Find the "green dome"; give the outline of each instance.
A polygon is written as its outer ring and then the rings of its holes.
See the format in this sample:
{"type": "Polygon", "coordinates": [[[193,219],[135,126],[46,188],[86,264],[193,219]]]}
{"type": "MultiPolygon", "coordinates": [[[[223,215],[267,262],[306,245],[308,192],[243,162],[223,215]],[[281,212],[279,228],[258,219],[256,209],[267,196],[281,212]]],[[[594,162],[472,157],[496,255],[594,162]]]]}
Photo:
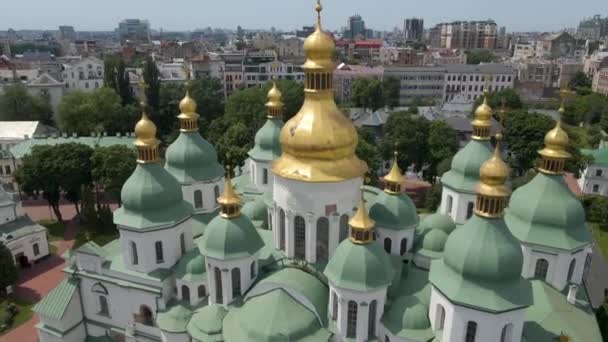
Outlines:
{"type": "Polygon", "coordinates": [[[369,215],[376,223],[377,227],[385,228],[394,230],[407,229],[418,224],[418,217],[415,205],[409,196],[405,194],[389,194],[384,191],[377,195],[369,211],[369,215]]]}
{"type": "Polygon", "coordinates": [[[221,306],[211,304],[196,311],[190,320],[187,326],[187,331],[191,337],[199,341],[219,341],[222,339],[216,339],[221,335],[222,329],[222,322],[228,311],[221,306]]]}
{"type": "Polygon", "coordinates": [[[438,213],[436,213],[425,217],[421,221],[419,227],[419,231],[423,232],[429,230],[439,230],[444,232],[449,235],[456,227],[455,223],[450,216],[438,213]]]}
{"type": "Polygon", "coordinates": [[[225,218],[218,215],[209,223],[199,244],[200,250],[205,256],[224,260],[244,257],[253,255],[261,249],[264,245],[262,240],[259,234],[249,218],[243,215],[233,218],[225,218]]]}
{"type": "Polygon", "coordinates": [[[181,279],[185,281],[202,281],[205,279],[206,269],[206,265],[205,261],[204,256],[200,254],[198,248],[194,248],[194,249],[185,254],[180,260],[175,269],[175,274],[176,278],[181,279]]]}
{"type": "Polygon", "coordinates": [[[511,234],[502,219],[487,219],[475,215],[463,225],[450,234],[445,245],[443,259],[433,261],[430,272],[430,281],[435,286],[451,300],[496,311],[513,309],[531,304],[529,282],[522,280],[521,273],[523,262],[523,256],[519,243],[511,234]]]}
{"type": "Polygon", "coordinates": [[[442,230],[436,229],[432,229],[425,234],[422,239],[422,249],[423,249],[435,252],[443,252],[446,242],[448,238],[448,234],[442,230]]]}
{"type": "Polygon", "coordinates": [[[548,175],[540,172],[527,184],[517,189],[512,195],[505,217],[505,221],[514,236],[522,242],[568,250],[572,250],[592,242],[592,238],[586,223],[585,212],[581,203],[569,189],[564,180],[563,175],[548,175]]]}
{"type": "Polygon", "coordinates": [[[325,268],[324,273],[330,281],[334,283],[337,287],[361,291],[366,291],[390,285],[394,272],[391,261],[388,255],[378,243],[355,244],[349,239],[345,239],[338,247],[325,268]]]}
{"type": "Polygon", "coordinates": [[[265,204],[262,196],[257,196],[254,200],[249,202],[245,204],[241,210],[242,214],[246,215],[252,221],[262,221],[262,227],[266,229],[268,222],[268,209],[265,204]]]}
{"type": "Polygon", "coordinates": [[[192,206],[183,200],[181,186],[159,163],[151,163],[147,164],[138,164],[133,173],[124,184],[121,191],[122,206],[114,212],[114,223],[131,229],[152,229],[157,227],[174,225],[189,217],[193,210],[192,206]]]}
{"type": "Polygon", "coordinates": [[[220,178],[224,172],[222,166],[219,164],[215,148],[208,142],[197,132],[181,132],[176,140],[167,148],[165,169],[171,174],[182,184],[204,181],[210,181],[220,178]]]}
{"type": "Polygon", "coordinates": [[[456,190],[466,191],[473,193],[480,178],[479,171],[482,164],[492,156],[492,150],[489,141],[482,141],[472,140],[452,158],[451,169],[441,177],[442,184],[456,190]]]}
{"type": "Polygon", "coordinates": [[[277,118],[273,119],[269,118],[263,126],[258,131],[255,136],[255,140],[254,147],[247,153],[251,158],[258,160],[271,161],[281,156],[281,146],[279,140],[281,130],[283,126],[283,121],[277,118]]]}
{"type": "Polygon", "coordinates": [[[415,329],[413,330],[424,329],[430,327],[430,322],[428,316],[428,308],[418,301],[414,305],[405,309],[403,316],[402,322],[403,328],[408,329],[415,329]]]}
{"type": "Polygon", "coordinates": [[[402,330],[425,330],[430,328],[430,322],[428,316],[428,307],[418,298],[415,296],[409,295],[407,296],[401,296],[395,299],[391,304],[388,311],[383,316],[382,321],[384,324],[392,333],[401,335],[403,334],[411,336],[412,335],[402,330]]]}

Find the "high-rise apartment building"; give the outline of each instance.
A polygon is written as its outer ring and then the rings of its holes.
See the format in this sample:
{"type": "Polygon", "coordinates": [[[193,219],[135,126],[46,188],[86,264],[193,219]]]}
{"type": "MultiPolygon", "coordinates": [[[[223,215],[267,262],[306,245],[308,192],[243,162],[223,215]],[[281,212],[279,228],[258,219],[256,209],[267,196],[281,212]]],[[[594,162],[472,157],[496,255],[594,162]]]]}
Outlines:
{"type": "Polygon", "coordinates": [[[73,41],[77,39],[76,33],[74,27],[72,26],[59,26],[59,40],[64,41],[73,41]]]}
{"type": "Polygon", "coordinates": [[[582,20],[579,24],[576,34],[577,38],[582,39],[587,39],[598,40],[603,37],[608,36],[608,17],[603,18],[598,14],[590,18],[586,18],[582,20]]]}
{"type": "Polygon", "coordinates": [[[485,21],[459,21],[448,23],[442,23],[438,24],[430,30],[430,39],[432,47],[454,49],[476,49],[480,48],[489,49],[495,49],[497,41],[497,25],[492,19],[485,21]]]}
{"type": "Polygon", "coordinates": [[[150,25],[147,20],[133,19],[127,19],[120,22],[118,27],[116,30],[117,33],[121,42],[127,41],[148,42],[150,41],[150,25]]]}
{"type": "Polygon", "coordinates": [[[422,41],[424,33],[424,20],[420,18],[409,18],[405,19],[404,26],[404,37],[406,41],[422,41]]]}
{"type": "Polygon", "coordinates": [[[348,39],[365,39],[373,37],[373,31],[365,28],[365,22],[360,15],[355,15],[348,18],[347,26],[344,32],[344,37],[348,39]]]}

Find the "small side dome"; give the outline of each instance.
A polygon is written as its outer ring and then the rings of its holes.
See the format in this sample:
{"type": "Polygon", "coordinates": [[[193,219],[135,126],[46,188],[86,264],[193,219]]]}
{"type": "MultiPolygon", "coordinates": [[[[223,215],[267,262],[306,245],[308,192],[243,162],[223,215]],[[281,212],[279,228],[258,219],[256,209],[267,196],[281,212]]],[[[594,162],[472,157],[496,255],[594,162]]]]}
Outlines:
{"type": "Polygon", "coordinates": [[[402,324],[404,329],[411,329],[415,330],[426,329],[430,327],[430,322],[428,316],[428,309],[426,306],[416,299],[413,299],[413,304],[405,309],[402,320],[402,324]]]}
{"type": "Polygon", "coordinates": [[[190,336],[199,341],[218,341],[222,340],[221,336],[222,330],[222,323],[228,311],[219,305],[207,305],[195,312],[187,325],[187,330],[190,336]]]}
{"type": "Polygon", "coordinates": [[[264,244],[259,234],[249,218],[243,215],[235,217],[228,218],[218,215],[207,226],[199,247],[201,251],[204,255],[217,259],[226,260],[251,256],[258,252],[264,245],[264,244]]]}
{"type": "Polygon", "coordinates": [[[433,230],[439,230],[444,232],[447,234],[451,233],[456,227],[455,223],[450,216],[441,214],[440,213],[436,213],[423,218],[421,221],[419,228],[420,231],[433,230]]]}
{"type": "Polygon", "coordinates": [[[391,194],[384,191],[378,194],[370,208],[369,215],[376,223],[377,227],[394,230],[398,230],[412,228],[418,224],[418,217],[415,205],[409,196],[403,193],[395,194],[391,194]]]}
{"type": "Polygon", "coordinates": [[[422,249],[440,253],[444,251],[445,244],[448,238],[448,234],[442,230],[436,229],[432,229],[423,236],[422,241],[422,249]]]}
{"type": "Polygon", "coordinates": [[[245,204],[241,210],[241,213],[248,217],[251,221],[262,221],[262,227],[267,228],[268,218],[268,209],[265,204],[261,196],[258,196],[256,199],[245,204]]]}
{"type": "Polygon", "coordinates": [[[195,101],[190,97],[188,93],[187,93],[185,97],[180,101],[179,106],[181,113],[188,114],[195,113],[196,111],[197,105],[195,101]]]}
{"type": "Polygon", "coordinates": [[[144,113],[141,118],[137,123],[134,130],[136,135],[136,145],[141,146],[153,145],[157,142],[156,140],[157,128],[155,124],[150,120],[148,116],[144,113]]]}

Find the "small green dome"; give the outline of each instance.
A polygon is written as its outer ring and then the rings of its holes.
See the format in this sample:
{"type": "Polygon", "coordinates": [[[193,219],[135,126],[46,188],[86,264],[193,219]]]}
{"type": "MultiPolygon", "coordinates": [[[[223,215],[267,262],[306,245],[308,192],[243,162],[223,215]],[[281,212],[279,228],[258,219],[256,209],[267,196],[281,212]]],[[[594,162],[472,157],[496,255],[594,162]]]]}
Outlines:
{"type": "Polygon", "coordinates": [[[345,239],[338,247],[325,268],[324,273],[328,278],[332,282],[338,287],[355,290],[366,291],[390,285],[394,272],[391,261],[388,255],[378,243],[355,244],[349,239],[345,239]]]}
{"type": "Polygon", "coordinates": [[[219,215],[209,223],[199,244],[200,250],[205,256],[223,260],[239,258],[253,255],[261,249],[264,245],[262,240],[259,234],[249,218],[244,215],[240,215],[234,218],[225,218],[219,215]]]}
{"type": "Polygon", "coordinates": [[[410,228],[418,224],[419,219],[417,213],[415,205],[409,196],[405,194],[389,194],[384,191],[377,195],[369,211],[369,215],[376,223],[377,227],[395,230],[405,229],[410,228]]]}
{"type": "Polygon", "coordinates": [[[412,329],[416,330],[430,328],[430,322],[428,316],[428,308],[420,302],[416,300],[416,302],[412,306],[405,308],[402,320],[402,324],[404,329],[412,329]]]}
{"type": "Polygon", "coordinates": [[[205,261],[204,256],[200,254],[198,248],[194,248],[194,249],[186,253],[180,260],[177,265],[175,269],[175,274],[176,278],[181,279],[187,281],[200,281],[204,280],[204,276],[206,272],[206,265],[205,261]]]}
{"type": "Polygon", "coordinates": [[[268,209],[265,204],[262,196],[257,196],[254,200],[249,202],[245,204],[241,210],[242,214],[246,215],[250,220],[255,221],[262,221],[262,227],[266,228],[268,224],[268,209]]]}
{"type": "Polygon", "coordinates": [[[430,322],[428,316],[428,307],[420,299],[413,295],[402,296],[404,295],[394,298],[394,300],[388,308],[389,309],[383,316],[382,321],[389,330],[395,334],[404,334],[403,330],[425,330],[430,328],[430,322]]]}
{"type": "Polygon", "coordinates": [[[228,311],[221,306],[210,304],[196,311],[188,323],[187,330],[191,337],[199,341],[219,341],[218,337],[221,335],[223,326],[222,325],[223,320],[228,311]]]}
{"type": "Polygon", "coordinates": [[[148,164],[138,164],[133,173],[124,184],[121,191],[122,206],[114,212],[114,223],[130,228],[143,229],[175,224],[191,215],[193,210],[192,206],[183,200],[181,185],[158,163],[150,163],[148,164]]]}
{"type": "Polygon", "coordinates": [[[586,223],[585,211],[582,205],[566,184],[562,175],[550,175],[540,172],[527,184],[517,189],[512,195],[505,217],[505,221],[514,236],[523,242],[567,250],[572,250],[592,242],[592,238],[586,223]]]}
{"type": "Polygon", "coordinates": [[[419,231],[423,232],[429,230],[439,230],[444,232],[449,235],[456,227],[455,223],[449,215],[439,214],[441,213],[436,213],[425,217],[421,221],[419,227],[419,231]]]}
{"type": "Polygon", "coordinates": [[[435,252],[443,252],[446,242],[448,238],[448,234],[442,230],[436,229],[432,229],[425,234],[422,239],[422,249],[429,250],[435,252]]]}
{"type": "Polygon", "coordinates": [[[489,141],[483,141],[471,140],[454,156],[451,165],[451,169],[441,177],[442,184],[454,189],[473,193],[480,178],[479,171],[482,164],[492,156],[492,150],[489,141]]]}
{"type": "Polygon", "coordinates": [[[269,118],[263,126],[258,131],[255,136],[255,140],[254,147],[247,153],[250,157],[257,160],[271,161],[281,156],[281,146],[279,140],[281,130],[283,126],[283,120],[276,118],[269,118]]]}
{"type": "Polygon", "coordinates": [[[165,169],[171,174],[182,184],[204,181],[209,181],[217,179],[222,176],[224,171],[218,160],[217,153],[214,147],[197,132],[181,132],[175,141],[167,148],[165,169]]]}

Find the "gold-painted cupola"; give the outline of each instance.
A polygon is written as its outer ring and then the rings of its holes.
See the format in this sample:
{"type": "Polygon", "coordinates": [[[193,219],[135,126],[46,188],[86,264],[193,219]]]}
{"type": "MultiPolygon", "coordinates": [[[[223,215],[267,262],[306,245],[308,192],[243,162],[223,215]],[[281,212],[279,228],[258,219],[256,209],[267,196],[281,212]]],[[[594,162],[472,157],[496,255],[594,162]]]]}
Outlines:
{"type": "Polygon", "coordinates": [[[389,173],[384,177],[385,185],[384,191],[390,194],[397,194],[401,193],[402,189],[401,189],[403,178],[402,172],[398,165],[397,161],[398,153],[396,150],[394,153],[394,159],[393,164],[389,173]]]}
{"type": "Polygon", "coordinates": [[[142,101],[141,103],[142,111],[141,119],[136,123],[135,130],[136,139],[134,143],[137,150],[137,162],[141,164],[158,162],[160,161],[159,150],[159,142],[156,137],[157,129],[156,125],[149,119],[146,108],[146,103],[142,101]]]}
{"type": "Polygon", "coordinates": [[[278,119],[282,118],[284,105],[282,101],[282,93],[278,88],[276,82],[273,81],[273,86],[270,90],[267,95],[268,101],[265,105],[267,109],[267,118],[272,119],[278,119]]]}
{"type": "Polygon", "coordinates": [[[483,163],[480,169],[480,182],[476,188],[477,196],[474,213],[480,216],[491,218],[498,217],[502,217],[510,195],[511,191],[506,183],[510,173],[509,167],[502,159],[500,153],[500,147],[503,135],[499,132],[496,136],[497,143],[493,155],[490,159],[483,163]]]}
{"type": "Polygon", "coordinates": [[[238,195],[236,194],[232,185],[229,168],[226,169],[226,174],[224,190],[220,197],[216,198],[221,207],[220,211],[220,215],[225,218],[235,218],[240,216],[240,211],[241,201],[238,195]]]}
{"type": "Polygon", "coordinates": [[[374,233],[375,227],[375,223],[369,216],[368,212],[366,208],[364,196],[364,191],[362,187],[360,201],[356,212],[354,216],[349,220],[349,224],[351,228],[351,241],[355,243],[360,244],[370,243],[375,240],[374,233]]]}
{"type": "Polygon", "coordinates": [[[474,119],[471,123],[473,127],[472,139],[477,140],[490,140],[491,132],[491,121],[493,112],[491,108],[488,103],[488,92],[484,90],[484,96],[483,103],[476,108],[474,115],[474,119]]]}
{"type": "Polygon", "coordinates": [[[545,136],[544,141],[545,145],[543,149],[538,152],[542,158],[542,163],[538,170],[547,174],[561,174],[564,172],[565,162],[572,156],[567,150],[569,143],[569,138],[567,134],[563,129],[561,125],[561,117],[565,111],[563,102],[559,110],[560,117],[554,129],[550,130],[545,136]]]}

